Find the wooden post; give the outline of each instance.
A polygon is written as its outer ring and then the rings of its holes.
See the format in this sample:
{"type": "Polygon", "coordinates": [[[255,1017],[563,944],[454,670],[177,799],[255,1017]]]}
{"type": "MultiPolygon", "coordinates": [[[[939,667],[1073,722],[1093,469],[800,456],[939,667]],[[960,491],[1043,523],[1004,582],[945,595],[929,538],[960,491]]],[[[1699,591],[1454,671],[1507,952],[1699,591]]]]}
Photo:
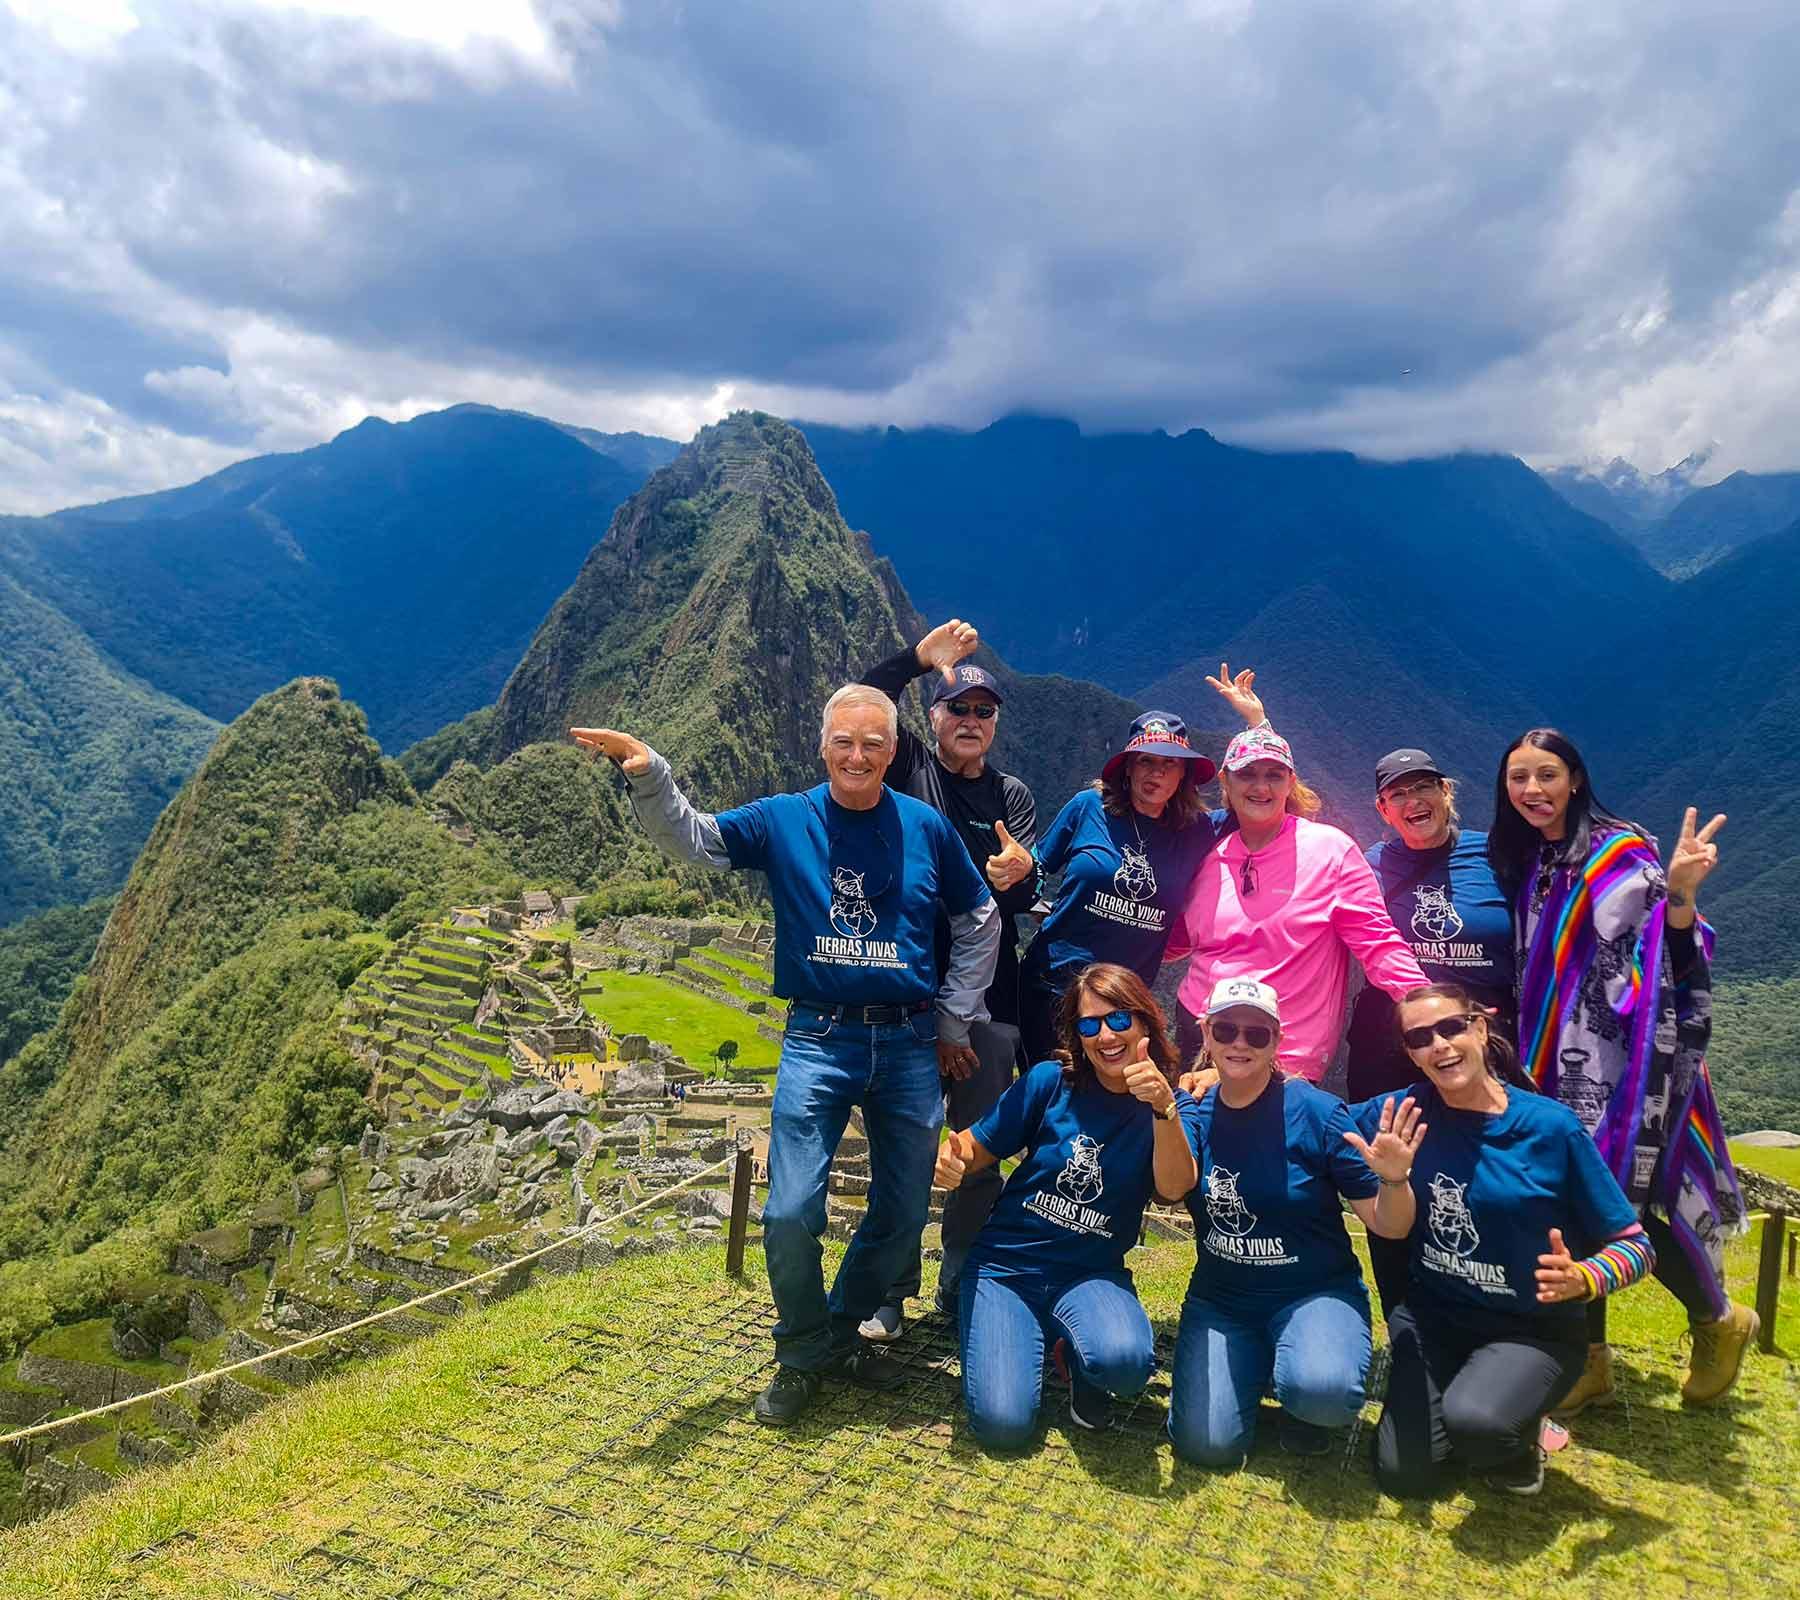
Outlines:
{"type": "Polygon", "coordinates": [[[1782,1245],[1787,1219],[1785,1210],[1772,1207],[1765,1221],[1762,1239],[1756,1297],[1756,1309],[1761,1322],[1759,1347],[1765,1354],[1774,1352],[1780,1286],[1782,1245]]]}
{"type": "Polygon", "coordinates": [[[1796,1276],[1800,1263],[1797,1263],[1797,1257],[1800,1257],[1800,1232],[1788,1239],[1788,1263],[1787,1270],[1790,1277],[1796,1276]]]}
{"type": "Polygon", "coordinates": [[[729,1275],[739,1278],[742,1274],[752,1182],[752,1164],[751,1153],[747,1143],[741,1143],[737,1150],[733,1178],[731,1208],[728,1231],[726,1269],[729,1275]]]}

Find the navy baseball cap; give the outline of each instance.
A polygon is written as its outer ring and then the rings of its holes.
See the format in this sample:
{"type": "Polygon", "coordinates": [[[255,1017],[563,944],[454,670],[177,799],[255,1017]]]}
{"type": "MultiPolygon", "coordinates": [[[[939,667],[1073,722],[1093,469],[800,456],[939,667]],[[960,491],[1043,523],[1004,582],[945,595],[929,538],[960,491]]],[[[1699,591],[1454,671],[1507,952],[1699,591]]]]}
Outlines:
{"type": "Polygon", "coordinates": [[[977,689],[986,690],[998,704],[1004,704],[1004,695],[998,682],[992,674],[977,665],[965,662],[953,668],[954,677],[948,681],[940,674],[930,702],[933,706],[977,689]]]}
{"type": "Polygon", "coordinates": [[[1443,779],[1446,775],[1427,752],[1418,749],[1402,748],[1389,753],[1376,764],[1376,792],[1378,796],[1389,786],[1405,778],[1429,776],[1443,779]]]}
{"type": "Polygon", "coordinates": [[[1184,721],[1174,713],[1163,711],[1146,711],[1132,722],[1126,744],[1104,764],[1101,774],[1103,781],[1114,781],[1122,770],[1126,757],[1138,754],[1171,757],[1198,763],[1200,768],[1190,781],[1203,784],[1216,774],[1216,765],[1211,759],[1192,748],[1184,721]]]}

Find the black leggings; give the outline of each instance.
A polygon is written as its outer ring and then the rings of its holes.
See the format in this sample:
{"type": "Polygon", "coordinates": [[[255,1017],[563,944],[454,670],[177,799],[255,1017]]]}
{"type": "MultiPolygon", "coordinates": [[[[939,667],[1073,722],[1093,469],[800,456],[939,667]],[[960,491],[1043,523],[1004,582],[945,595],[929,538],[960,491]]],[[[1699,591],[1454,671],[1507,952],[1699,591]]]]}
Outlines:
{"type": "Polygon", "coordinates": [[[1399,1498],[1428,1498],[1447,1486],[1447,1468],[1455,1462],[1477,1471],[1495,1468],[1536,1446],[1541,1419],[1573,1386],[1585,1366],[1586,1352],[1578,1321],[1567,1320],[1561,1328],[1532,1329],[1524,1318],[1476,1329],[1427,1313],[1422,1326],[1411,1305],[1400,1305],[1387,1317],[1392,1359],[1384,1408],[1377,1429],[1376,1476],[1382,1490],[1399,1498]]]}
{"type": "MultiPolygon", "coordinates": [[[[1709,1322],[1715,1319],[1713,1296],[1664,1219],[1647,1210],[1642,1216],[1642,1222],[1655,1254],[1654,1276],[1683,1305],[1692,1323],[1709,1322]]],[[[1597,1344],[1606,1342],[1606,1301],[1604,1297],[1587,1304],[1588,1341],[1597,1344]]]]}

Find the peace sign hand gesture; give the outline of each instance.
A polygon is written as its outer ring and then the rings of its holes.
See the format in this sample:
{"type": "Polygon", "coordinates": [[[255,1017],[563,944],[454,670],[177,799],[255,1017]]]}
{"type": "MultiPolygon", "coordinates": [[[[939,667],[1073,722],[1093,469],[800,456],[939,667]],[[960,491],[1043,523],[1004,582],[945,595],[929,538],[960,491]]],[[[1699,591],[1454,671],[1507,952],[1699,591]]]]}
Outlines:
{"type": "Polygon", "coordinates": [[[915,657],[923,668],[939,670],[947,682],[955,682],[954,667],[975,651],[979,644],[979,634],[972,624],[953,618],[928,632],[915,647],[915,657]]]}
{"type": "Polygon", "coordinates": [[[1206,681],[1242,718],[1247,726],[1254,727],[1266,720],[1262,701],[1255,693],[1253,687],[1256,674],[1253,669],[1243,669],[1233,676],[1230,672],[1227,662],[1222,661],[1218,677],[1208,676],[1206,681]]]}
{"type": "Polygon", "coordinates": [[[651,751],[647,745],[629,734],[610,729],[580,728],[571,727],[568,731],[578,744],[614,761],[628,774],[640,774],[649,768],[651,751]]]}
{"type": "Polygon", "coordinates": [[[1035,862],[1031,853],[1011,836],[1003,821],[996,820],[994,827],[1002,848],[996,853],[988,857],[985,863],[986,876],[994,890],[1004,892],[1022,881],[1034,868],[1035,862]]]}
{"type": "Polygon", "coordinates": [[[1717,814],[1702,828],[1696,831],[1697,809],[1691,806],[1686,809],[1680,834],[1672,853],[1666,874],[1669,898],[1673,905],[1680,907],[1692,904],[1700,884],[1718,862],[1718,848],[1712,841],[1727,819],[1724,813],[1717,814]]]}
{"type": "Polygon", "coordinates": [[[1550,1252],[1538,1256],[1539,1266],[1535,1274],[1537,1282],[1537,1300],[1548,1303],[1587,1299],[1589,1292],[1590,1282],[1576,1265],[1559,1229],[1551,1228],[1548,1234],[1550,1252]]]}
{"type": "Polygon", "coordinates": [[[1341,1136],[1360,1154],[1377,1177],[1391,1184],[1402,1183],[1410,1177],[1414,1157],[1428,1128],[1420,1119],[1419,1102],[1410,1096],[1398,1097],[1390,1096],[1383,1103],[1379,1126],[1373,1141],[1366,1141],[1354,1130],[1345,1130],[1341,1136]]]}

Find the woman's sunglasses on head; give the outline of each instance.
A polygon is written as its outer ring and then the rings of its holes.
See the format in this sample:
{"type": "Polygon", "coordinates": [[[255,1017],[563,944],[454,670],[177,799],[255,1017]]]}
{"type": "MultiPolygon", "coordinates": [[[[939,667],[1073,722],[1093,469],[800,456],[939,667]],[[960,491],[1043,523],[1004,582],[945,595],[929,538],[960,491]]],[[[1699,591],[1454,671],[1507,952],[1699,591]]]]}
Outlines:
{"type": "Polygon", "coordinates": [[[1432,1043],[1434,1037],[1448,1041],[1456,1039],[1468,1030],[1476,1019],[1472,1014],[1445,1017],[1433,1024],[1403,1030],[1401,1037],[1408,1050],[1423,1050],[1432,1043]]]}
{"type": "Polygon", "coordinates": [[[991,720],[996,716],[997,706],[987,702],[975,703],[962,700],[953,700],[947,703],[950,714],[958,718],[972,716],[983,721],[991,720]]]}
{"type": "Polygon", "coordinates": [[[1103,1024],[1113,1033],[1120,1034],[1129,1031],[1136,1019],[1135,1014],[1125,1009],[1118,1009],[1101,1016],[1085,1016],[1077,1019],[1075,1026],[1080,1037],[1091,1039],[1097,1037],[1103,1024]]]}
{"type": "Polygon", "coordinates": [[[1222,1046],[1236,1042],[1241,1035],[1245,1043],[1252,1049],[1266,1049],[1274,1039],[1274,1029],[1265,1025],[1240,1025],[1225,1021],[1218,1021],[1207,1024],[1214,1041],[1222,1046]]]}

